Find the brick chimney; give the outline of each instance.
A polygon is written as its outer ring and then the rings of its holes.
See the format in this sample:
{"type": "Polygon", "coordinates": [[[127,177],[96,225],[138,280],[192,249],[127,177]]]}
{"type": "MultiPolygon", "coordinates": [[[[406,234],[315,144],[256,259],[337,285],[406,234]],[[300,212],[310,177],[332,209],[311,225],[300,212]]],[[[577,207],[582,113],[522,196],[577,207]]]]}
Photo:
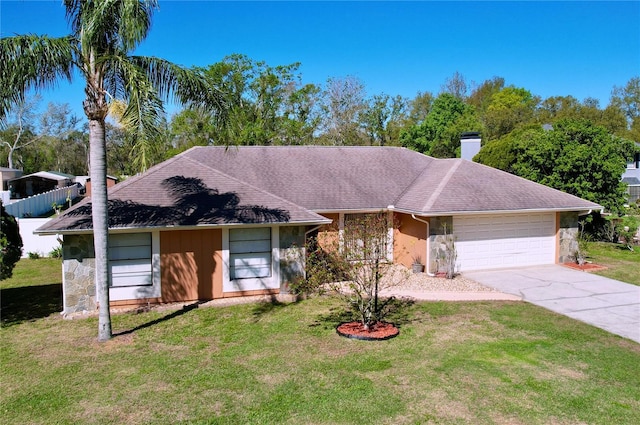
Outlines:
{"type": "Polygon", "coordinates": [[[461,158],[467,160],[472,161],[474,156],[480,151],[481,145],[481,137],[479,132],[465,132],[461,134],[461,158]]]}

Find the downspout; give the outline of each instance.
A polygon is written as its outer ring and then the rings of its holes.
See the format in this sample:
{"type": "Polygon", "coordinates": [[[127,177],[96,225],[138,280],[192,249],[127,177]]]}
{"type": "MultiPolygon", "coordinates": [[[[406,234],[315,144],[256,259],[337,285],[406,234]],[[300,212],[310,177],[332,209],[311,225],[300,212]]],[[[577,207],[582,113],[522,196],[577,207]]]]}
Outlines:
{"type": "Polygon", "coordinates": [[[316,230],[317,230],[324,226],[325,225],[319,225],[305,232],[304,237],[305,235],[305,241],[310,233],[315,231],[316,230]]]}
{"type": "Polygon", "coordinates": [[[416,217],[415,214],[411,214],[412,218],[417,221],[424,223],[427,226],[426,247],[425,271],[428,276],[434,277],[436,275],[430,271],[430,261],[429,257],[430,251],[430,225],[428,221],[423,220],[416,217]]]}

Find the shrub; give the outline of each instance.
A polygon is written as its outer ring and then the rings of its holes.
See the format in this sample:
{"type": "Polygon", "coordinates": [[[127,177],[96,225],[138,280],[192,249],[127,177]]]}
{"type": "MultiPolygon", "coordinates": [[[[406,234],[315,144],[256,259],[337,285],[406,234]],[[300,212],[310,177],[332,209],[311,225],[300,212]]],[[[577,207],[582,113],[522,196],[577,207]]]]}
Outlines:
{"type": "Polygon", "coordinates": [[[7,213],[1,201],[0,202],[0,229],[3,229],[0,233],[0,281],[11,277],[15,264],[19,261],[22,254],[23,243],[19,231],[19,226],[15,218],[11,215],[7,213]]]}
{"type": "Polygon", "coordinates": [[[290,283],[289,287],[292,293],[298,295],[304,295],[321,294],[325,292],[328,284],[335,282],[344,280],[345,276],[344,270],[345,264],[337,254],[332,252],[326,251],[318,245],[317,238],[313,237],[307,240],[305,248],[306,254],[305,276],[290,283]]]}
{"type": "Polygon", "coordinates": [[[616,227],[617,232],[623,242],[629,250],[633,251],[634,238],[638,230],[640,223],[640,219],[635,216],[628,215],[621,218],[616,227]]]}
{"type": "Polygon", "coordinates": [[[41,257],[40,253],[36,252],[28,252],[28,258],[34,260],[41,258],[41,257]]]}
{"type": "Polygon", "coordinates": [[[50,251],[50,252],[48,256],[52,258],[62,258],[62,252],[63,254],[62,247],[63,246],[59,246],[50,251]]]}

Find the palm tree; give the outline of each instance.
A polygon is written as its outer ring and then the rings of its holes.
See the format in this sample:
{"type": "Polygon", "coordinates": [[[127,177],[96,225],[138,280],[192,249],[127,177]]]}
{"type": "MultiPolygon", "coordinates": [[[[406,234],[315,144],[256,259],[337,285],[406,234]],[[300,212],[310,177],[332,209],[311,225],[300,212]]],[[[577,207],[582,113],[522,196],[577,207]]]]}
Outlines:
{"type": "Polygon", "coordinates": [[[89,124],[90,146],[90,175],[92,182],[92,216],[94,239],[97,297],[99,308],[98,341],[109,340],[112,336],[109,306],[108,245],[108,218],[107,207],[105,121],[110,103],[117,99],[126,100],[127,106],[122,118],[133,132],[141,146],[148,143],[164,113],[161,99],[171,98],[176,102],[210,108],[219,113],[223,110],[222,96],[208,86],[200,74],[159,58],[136,56],[129,54],[147,37],[153,13],[158,7],[157,0],[63,0],[67,19],[73,31],[70,35],[58,38],[35,35],[20,35],[0,39],[0,120],[4,117],[11,106],[21,101],[29,90],[52,86],[61,78],[69,80],[79,75],[86,81],[83,105],[89,124]]]}

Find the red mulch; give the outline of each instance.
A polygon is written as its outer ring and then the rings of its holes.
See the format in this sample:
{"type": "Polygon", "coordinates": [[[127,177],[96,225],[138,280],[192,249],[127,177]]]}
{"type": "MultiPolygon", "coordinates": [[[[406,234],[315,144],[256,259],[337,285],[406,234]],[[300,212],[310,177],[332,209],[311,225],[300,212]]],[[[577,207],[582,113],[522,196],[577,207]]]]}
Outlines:
{"type": "Polygon", "coordinates": [[[582,265],[580,265],[576,263],[563,263],[562,265],[573,269],[588,272],[604,270],[608,269],[606,268],[608,267],[590,263],[586,263],[582,265]]]}
{"type": "Polygon", "coordinates": [[[392,338],[399,334],[399,330],[394,324],[383,322],[377,322],[371,326],[369,330],[365,330],[363,324],[357,321],[343,323],[337,327],[337,333],[340,335],[348,338],[364,340],[384,340],[392,338]]]}

